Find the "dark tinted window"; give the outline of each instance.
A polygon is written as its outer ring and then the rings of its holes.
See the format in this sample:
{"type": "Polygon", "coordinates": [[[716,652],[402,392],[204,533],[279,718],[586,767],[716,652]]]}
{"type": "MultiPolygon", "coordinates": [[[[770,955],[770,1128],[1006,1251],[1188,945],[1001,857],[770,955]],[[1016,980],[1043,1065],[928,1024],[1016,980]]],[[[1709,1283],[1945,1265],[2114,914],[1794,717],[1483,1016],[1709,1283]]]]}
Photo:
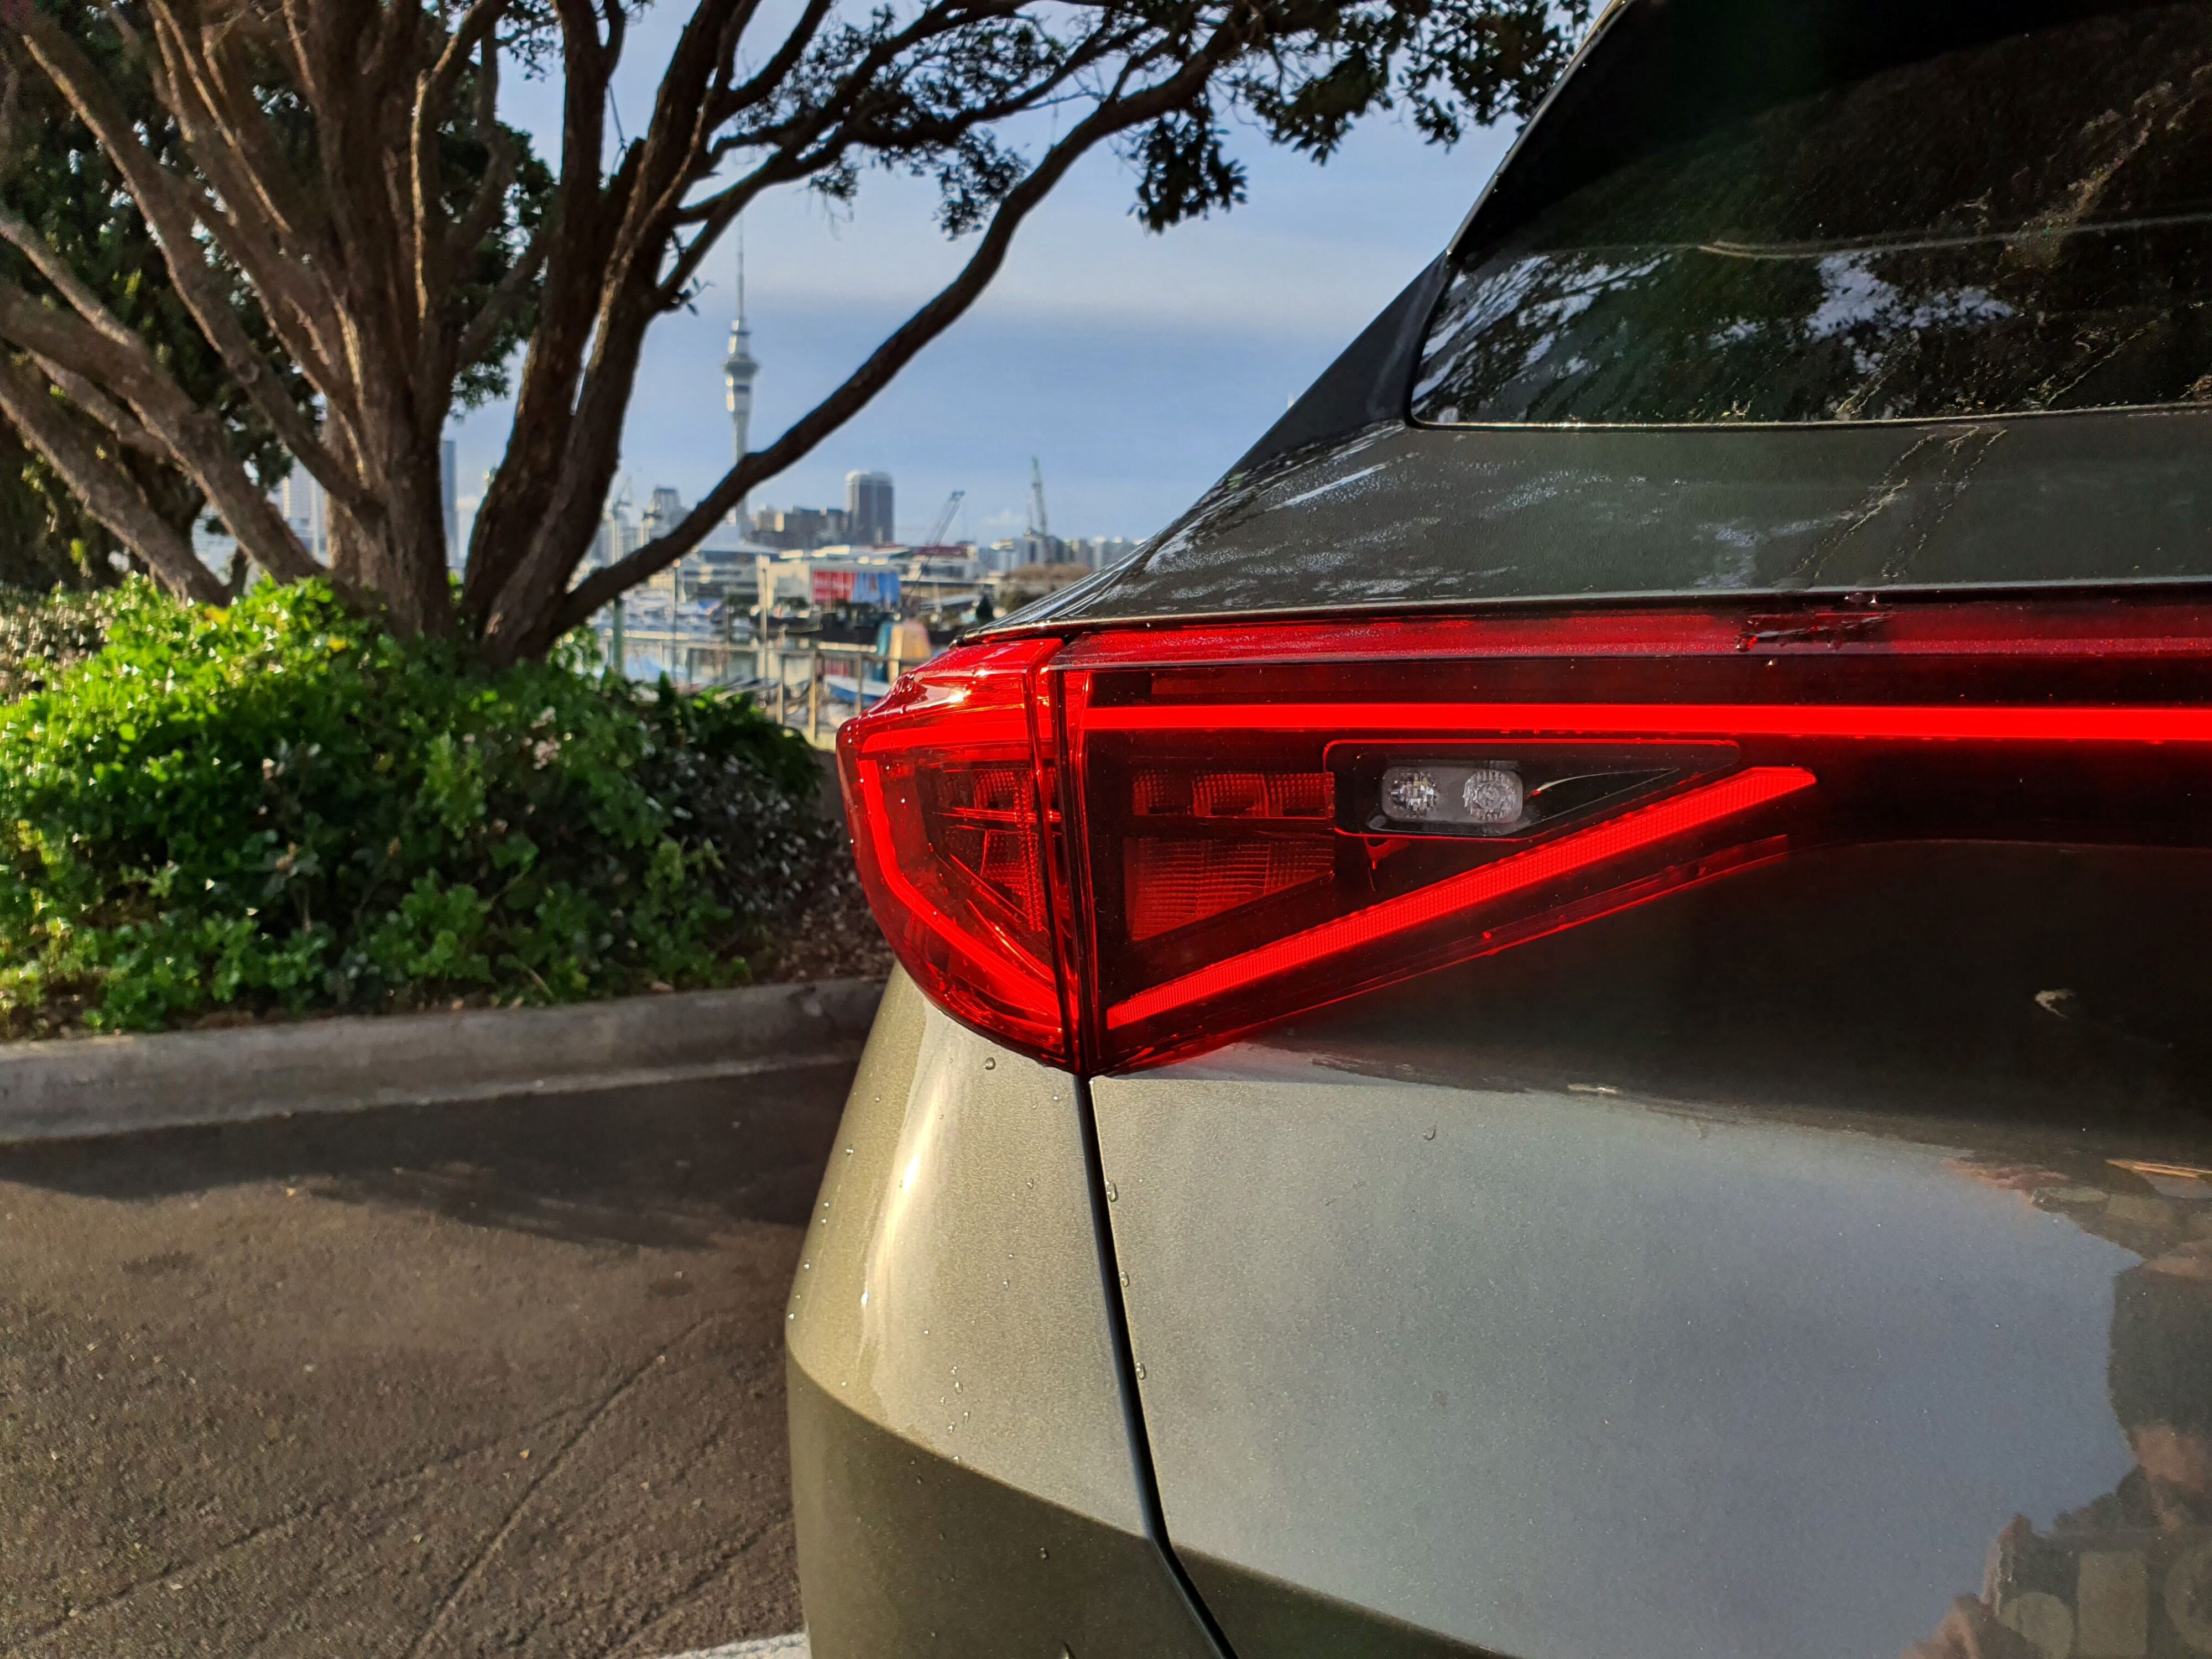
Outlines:
{"type": "Polygon", "coordinates": [[[1639,159],[1565,198],[1495,243],[1470,250],[1433,318],[1413,404],[1416,418],[1440,423],[1815,422],[1940,417],[2212,400],[2212,7],[2189,3],[2093,17],[1907,64],[1740,119],[1694,142],[1639,159]]]}

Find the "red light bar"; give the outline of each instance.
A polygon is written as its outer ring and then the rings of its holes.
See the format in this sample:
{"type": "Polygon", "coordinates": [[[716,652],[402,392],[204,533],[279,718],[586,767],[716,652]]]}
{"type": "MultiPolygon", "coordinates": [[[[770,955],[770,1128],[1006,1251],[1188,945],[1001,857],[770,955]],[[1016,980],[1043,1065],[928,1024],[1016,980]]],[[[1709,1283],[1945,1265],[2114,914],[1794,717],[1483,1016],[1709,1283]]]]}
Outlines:
{"type": "Polygon", "coordinates": [[[2212,631],[2201,608],[2075,599],[1758,614],[1628,611],[1154,629],[963,646],[905,678],[885,702],[840,730],[841,766],[862,883],[902,963],[940,1009],[1048,1063],[1094,1073],[1158,1063],[1345,996],[1599,920],[1753,864],[1841,842],[1926,837],[2212,846],[2212,631]],[[1497,825],[1386,793],[1413,773],[1434,793],[1506,771],[1525,793],[1524,817],[1497,825]]]}
{"type": "Polygon", "coordinates": [[[1327,621],[1194,623],[1168,630],[1134,629],[1089,635],[1069,642],[1066,666],[1088,669],[1175,661],[1180,665],[1447,659],[1477,661],[1509,658],[1642,659],[1729,656],[1859,655],[1996,659],[2077,657],[2184,659],[2212,657],[2212,618],[2203,604],[2042,598],[2032,600],[1985,599],[1969,604],[1887,603],[1770,615],[1604,607],[1576,613],[1412,617],[1380,616],[1327,621]]]}
{"type": "Polygon", "coordinates": [[[1255,984],[1416,927],[1427,925],[1676,838],[1813,786],[1817,780],[1801,767],[1752,768],[1662,801],[1251,950],[1138,994],[1108,1010],[1109,1026],[1126,1026],[1255,984]]]}
{"type": "Polygon", "coordinates": [[[1037,672],[1056,642],[1020,640],[951,652],[905,677],[870,714],[846,722],[838,731],[840,773],[859,874],[878,921],[902,964],[939,1007],[1023,1051],[1061,1066],[1073,1060],[1061,986],[1064,969],[1050,898],[1048,822],[1053,813],[1041,788],[1037,672]]]}
{"type": "Polygon", "coordinates": [[[1086,716],[1086,730],[1096,732],[1165,732],[1223,728],[1291,732],[1379,730],[1396,735],[1727,738],[1764,737],[1887,742],[2212,743],[2212,709],[2167,707],[2073,708],[1934,707],[1869,705],[1540,703],[1344,703],[1095,707],[1086,716]]]}

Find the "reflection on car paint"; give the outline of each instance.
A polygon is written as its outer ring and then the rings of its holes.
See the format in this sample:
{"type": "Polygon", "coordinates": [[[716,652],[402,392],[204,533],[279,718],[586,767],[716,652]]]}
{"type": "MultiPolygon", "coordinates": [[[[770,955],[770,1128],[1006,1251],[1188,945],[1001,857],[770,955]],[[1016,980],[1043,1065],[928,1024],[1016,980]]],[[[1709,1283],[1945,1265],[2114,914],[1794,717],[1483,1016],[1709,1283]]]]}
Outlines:
{"type": "Polygon", "coordinates": [[[1793,860],[1298,1021],[1195,1060],[1093,1085],[1115,1239],[1170,1537],[1208,1575],[1232,1574],[1241,1608],[1288,1583],[1449,1642],[1529,1659],[1632,1650],[1650,1659],[1975,1654],[1991,1659],[2187,1652],[2196,1529],[2212,1515],[2212,1041],[2201,1012],[2212,999],[2212,863],[2200,852],[1962,845],[1864,848],[1793,860]],[[2138,1586],[2145,1647],[2121,1642],[2138,1586]]]}
{"type": "Polygon", "coordinates": [[[2034,1207],[2118,1243],[2142,1259],[2116,1276],[2107,1370],[2110,1404],[2135,1463],[2111,1491],[2057,1516],[2041,1532],[2027,1515],[2014,1515],[1992,1544],[1980,1593],[1959,1596],[1933,1637],[1911,1650],[1917,1659],[2064,1659],[2071,1656],[2172,1656],[2212,1651],[2212,1170],[2128,1158],[2076,1160],[2069,1170],[1971,1152],[1951,1161],[1956,1173],[2026,1198],[2034,1207]]]}

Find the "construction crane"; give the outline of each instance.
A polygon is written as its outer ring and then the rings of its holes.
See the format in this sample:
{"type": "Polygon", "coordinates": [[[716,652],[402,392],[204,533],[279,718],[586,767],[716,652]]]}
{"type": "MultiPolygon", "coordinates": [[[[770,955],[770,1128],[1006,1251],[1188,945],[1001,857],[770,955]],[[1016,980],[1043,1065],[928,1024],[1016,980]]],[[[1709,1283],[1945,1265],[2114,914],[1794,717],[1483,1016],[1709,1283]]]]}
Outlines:
{"type": "Polygon", "coordinates": [[[937,546],[945,544],[945,537],[964,498],[964,489],[955,489],[951,495],[938,519],[933,524],[925,539],[924,545],[937,546]]]}
{"type": "Polygon", "coordinates": [[[1032,480],[1030,489],[1030,505],[1031,529],[1041,545],[1049,539],[1049,532],[1044,485],[1039,459],[1032,456],[1032,480]]]}

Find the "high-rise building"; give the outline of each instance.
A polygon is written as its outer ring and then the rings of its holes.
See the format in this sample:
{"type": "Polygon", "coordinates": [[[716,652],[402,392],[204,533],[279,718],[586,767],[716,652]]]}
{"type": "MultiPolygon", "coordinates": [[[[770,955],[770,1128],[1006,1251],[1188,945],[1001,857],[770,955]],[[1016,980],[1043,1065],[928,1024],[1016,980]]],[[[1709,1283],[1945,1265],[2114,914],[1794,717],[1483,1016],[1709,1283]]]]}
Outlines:
{"type": "Polygon", "coordinates": [[[594,539],[589,562],[596,568],[611,564],[641,545],[641,529],[630,513],[630,498],[627,485],[618,483],[611,494],[594,539]]]}
{"type": "Polygon", "coordinates": [[[893,543],[893,481],[890,474],[878,471],[854,471],[846,475],[847,532],[852,544],[858,545],[880,545],[893,543]]]}
{"type": "MultiPolygon", "coordinates": [[[[730,338],[729,352],[724,366],[728,408],[732,422],[735,460],[741,462],[749,452],[749,424],[752,407],[753,386],[760,365],[751,352],[745,311],[743,231],[741,218],[737,231],[737,267],[736,311],[730,338]]],[[[741,497],[733,511],[732,521],[743,527],[747,522],[746,501],[741,497]]]]}
{"type": "Polygon", "coordinates": [[[305,548],[319,560],[328,560],[328,540],[324,493],[310,475],[296,464],[279,485],[278,501],[280,513],[305,548]]]}
{"type": "Polygon", "coordinates": [[[459,531],[457,497],[457,459],[455,441],[449,438],[441,440],[440,445],[440,465],[442,515],[447,561],[449,566],[459,567],[462,556],[459,531]]]}
{"type": "Polygon", "coordinates": [[[655,487],[651,493],[648,504],[642,517],[641,526],[645,539],[649,540],[668,532],[684,518],[685,510],[679,491],[672,487],[655,487]]]}

